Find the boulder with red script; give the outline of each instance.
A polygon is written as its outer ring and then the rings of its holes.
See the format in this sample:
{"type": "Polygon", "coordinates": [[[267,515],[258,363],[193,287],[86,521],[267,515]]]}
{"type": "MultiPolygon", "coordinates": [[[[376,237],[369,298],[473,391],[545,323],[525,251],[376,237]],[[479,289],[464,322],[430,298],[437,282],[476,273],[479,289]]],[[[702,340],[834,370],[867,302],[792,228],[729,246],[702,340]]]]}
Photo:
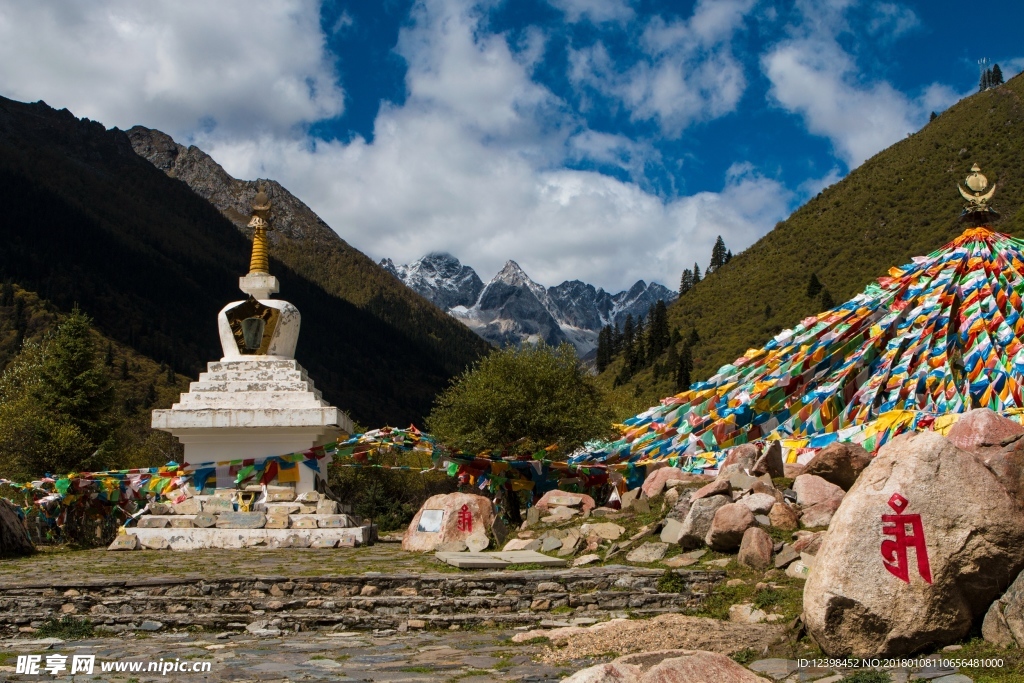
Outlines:
{"type": "Polygon", "coordinates": [[[413,518],[403,539],[402,550],[422,552],[433,551],[443,544],[458,541],[464,541],[471,536],[486,537],[494,519],[493,507],[489,499],[479,495],[459,493],[431,495],[413,518]]]}
{"type": "Polygon", "coordinates": [[[932,431],[898,439],[883,447],[849,491],[832,520],[805,586],[803,619],[811,635],[828,655],[879,656],[907,654],[952,643],[962,637],[1024,566],[1024,513],[984,464],[932,431]]]}

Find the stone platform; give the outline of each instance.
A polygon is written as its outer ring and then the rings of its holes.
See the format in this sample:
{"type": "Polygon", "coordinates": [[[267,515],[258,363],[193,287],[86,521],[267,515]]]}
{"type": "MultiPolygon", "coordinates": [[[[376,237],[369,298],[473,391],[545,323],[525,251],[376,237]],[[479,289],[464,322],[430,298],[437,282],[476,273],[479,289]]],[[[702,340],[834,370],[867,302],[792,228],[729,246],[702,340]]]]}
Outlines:
{"type": "Polygon", "coordinates": [[[234,549],[247,548],[327,548],[349,545],[366,546],[376,541],[378,527],[368,525],[344,528],[227,529],[223,528],[131,528],[130,533],[138,537],[140,547],[149,549],[194,550],[214,548],[234,549]]]}

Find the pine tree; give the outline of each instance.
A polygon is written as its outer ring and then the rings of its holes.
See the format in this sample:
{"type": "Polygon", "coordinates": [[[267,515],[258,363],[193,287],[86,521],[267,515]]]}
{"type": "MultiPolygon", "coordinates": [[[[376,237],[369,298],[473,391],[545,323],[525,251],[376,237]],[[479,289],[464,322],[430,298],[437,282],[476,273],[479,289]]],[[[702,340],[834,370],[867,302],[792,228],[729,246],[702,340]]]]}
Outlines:
{"type": "Polygon", "coordinates": [[[177,383],[177,378],[174,371],[173,366],[168,366],[166,373],[166,382],[168,386],[175,386],[177,383]]]}
{"type": "Polygon", "coordinates": [[[89,318],[76,307],[73,311],[57,328],[48,345],[38,392],[40,400],[46,408],[65,417],[97,446],[106,438],[109,428],[105,417],[113,404],[114,394],[113,387],[97,356],[89,318]]]}
{"type": "Polygon", "coordinates": [[[700,342],[700,337],[695,327],[691,327],[687,340],[687,344],[692,346],[700,342]]]}
{"type": "Polygon", "coordinates": [[[153,406],[157,399],[157,395],[154,382],[150,382],[148,386],[146,395],[143,401],[143,408],[148,409],[153,406]]]}
{"type": "Polygon", "coordinates": [[[127,358],[123,358],[122,361],[120,371],[120,378],[123,380],[127,380],[130,376],[128,363],[127,358]]]}
{"type": "Polygon", "coordinates": [[[694,283],[693,276],[693,272],[688,268],[683,271],[681,278],[679,292],[680,297],[692,289],[694,283]]]}
{"type": "Polygon", "coordinates": [[[646,355],[647,335],[644,319],[641,315],[637,320],[634,333],[635,339],[632,356],[630,362],[631,371],[634,373],[645,366],[647,358],[646,355]]]}
{"type": "Polygon", "coordinates": [[[833,309],[836,305],[831,295],[827,289],[823,288],[820,295],[821,308],[824,312],[824,310],[829,310],[833,309]]]}
{"type": "Polygon", "coordinates": [[[622,353],[624,342],[624,336],[619,327],[618,322],[616,322],[612,330],[611,343],[611,356],[614,357],[622,353]]]}
{"type": "Polygon", "coordinates": [[[1003,75],[1001,69],[998,64],[994,64],[991,70],[990,79],[990,88],[1004,83],[1003,75]]]}
{"type": "Polygon", "coordinates": [[[108,342],[106,351],[104,359],[104,364],[108,367],[112,367],[114,358],[112,343],[108,342]]]}
{"type": "Polygon", "coordinates": [[[674,327],[671,332],[670,339],[670,344],[674,346],[682,339],[682,337],[678,327],[674,327]]]}
{"type": "Polygon", "coordinates": [[[766,320],[770,318],[772,314],[772,309],[770,305],[771,304],[766,304],[764,311],[764,317],[766,320]]]}
{"type": "Polygon", "coordinates": [[[7,279],[0,290],[0,306],[11,306],[14,302],[14,292],[13,285],[10,279],[7,279]]]}
{"type": "Polygon", "coordinates": [[[665,367],[670,374],[670,376],[674,377],[673,373],[675,373],[678,366],[678,355],[677,346],[674,342],[669,344],[665,363],[665,367]]]}
{"type": "Polygon", "coordinates": [[[622,337],[622,356],[624,360],[623,367],[624,373],[628,374],[633,365],[633,359],[635,356],[635,328],[632,314],[628,314],[624,323],[622,337]]]}
{"type": "Polygon", "coordinates": [[[598,338],[598,342],[595,361],[596,367],[599,373],[604,371],[610,363],[612,355],[611,351],[612,337],[611,327],[607,325],[601,329],[598,338]]]}
{"type": "Polygon", "coordinates": [[[693,273],[693,284],[695,285],[701,281],[701,276],[699,267],[695,262],[693,273]]]}
{"type": "Polygon", "coordinates": [[[992,83],[992,69],[987,69],[982,73],[979,85],[979,91],[983,91],[991,87],[992,83]]]}
{"type": "Polygon", "coordinates": [[[650,325],[648,333],[648,357],[653,360],[659,356],[668,346],[670,342],[670,335],[667,316],[667,308],[664,301],[659,299],[652,308],[650,319],[650,325]]]}
{"type": "Polygon", "coordinates": [[[706,272],[709,274],[718,270],[723,265],[726,263],[727,250],[725,246],[724,241],[720,235],[717,238],[712,250],[711,259],[709,266],[706,272]]]}
{"type": "Polygon", "coordinates": [[[823,288],[822,284],[814,272],[812,273],[809,280],[806,292],[807,298],[813,298],[817,296],[823,288]]]}
{"type": "Polygon", "coordinates": [[[938,116],[938,114],[934,111],[930,112],[930,116],[929,120],[930,122],[935,120],[938,116]]]}
{"type": "Polygon", "coordinates": [[[684,343],[679,354],[679,359],[676,365],[676,384],[677,390],[682,391],[687,390],[691,383],[691,375],[693,367],[692,352],[689,343],[684,343]]]}
{"type": "Polygon", "coordinates": [[[732,260],[733,255],[731,251],[732,250],[727,250],[725,258],[725,263],[727,263],[732,260]]]}

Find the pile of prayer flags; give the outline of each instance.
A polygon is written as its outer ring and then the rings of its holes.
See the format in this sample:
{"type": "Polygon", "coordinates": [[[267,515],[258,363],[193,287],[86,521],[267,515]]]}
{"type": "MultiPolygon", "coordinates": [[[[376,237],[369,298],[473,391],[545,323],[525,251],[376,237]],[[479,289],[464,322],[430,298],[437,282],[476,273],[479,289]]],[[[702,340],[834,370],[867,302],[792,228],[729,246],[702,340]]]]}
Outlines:
{"type": "Polygon", "coordinates": [[[939,250],[890,271],[848,302],[803,321],[793,329],[781,332],[760,349],[751,349],[709,379],[620,424],[621,438],[614,442],[596,444],[569,460],[575,464],[649,463],[669,459],[688,472],[714,471],[729,449],[744,443],[780,439],[791,463],[837,440],[859,443],[872,452],[899,433],[952,423],[949,416],[982,406],[1020,420],[1018,409],[1024,406],[1024,323],[1020,293],[1024,287],[1024,242],[985,228],[972,228],[939,250]]]}

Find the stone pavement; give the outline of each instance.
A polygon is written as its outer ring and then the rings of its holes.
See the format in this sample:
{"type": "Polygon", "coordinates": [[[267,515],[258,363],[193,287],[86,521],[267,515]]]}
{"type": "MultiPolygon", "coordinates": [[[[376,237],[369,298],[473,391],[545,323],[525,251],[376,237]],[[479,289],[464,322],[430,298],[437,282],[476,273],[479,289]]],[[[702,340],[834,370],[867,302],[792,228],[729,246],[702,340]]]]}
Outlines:
{"type": "Polygon", "coordinates": [[[292,633],[274,637],[258,637],[248,634],[176,633],[100,638],[49,645],[24,639],[4,641],[0,650],[0,681],[100,681],[118,683],[161,681],[189,683],[229,681],[238,682],[332,681],[417,682],[460,681],[464,683],[506,682],[539,683],[558,680],[577,669],[592,665],[600,660],[574,662],[565,667],[532,661],[545,645],[510,643],[512,631],[492,630],[488,631],[437,631],[381,632],[325,631],[292,633]],[[17,654],[49,654],[78,654],[95,654],[98,662],[92,675],[15,674],[17,654]],[[161,661],[210,662],[210,673],[112,673],[99,671],[101,661],[157,662],[161,661]]]}

